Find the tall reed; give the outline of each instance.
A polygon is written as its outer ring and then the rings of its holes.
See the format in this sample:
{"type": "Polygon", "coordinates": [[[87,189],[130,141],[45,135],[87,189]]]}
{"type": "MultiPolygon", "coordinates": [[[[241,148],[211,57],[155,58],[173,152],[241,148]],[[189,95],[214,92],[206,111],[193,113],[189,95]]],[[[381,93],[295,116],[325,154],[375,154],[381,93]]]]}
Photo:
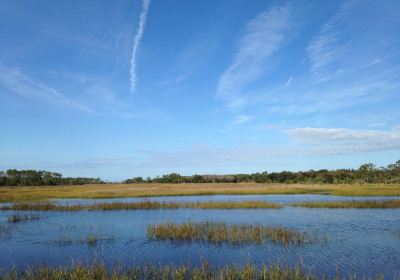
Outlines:
{"type": "Polygon", "coordinates": [[[316,201],[306,202],[294,203],[290,206],[300,207],[315,208],[383,208],[381,209],[390,208],[400,208],[400,200],[361,200],[363,201],[355,200],[350,201],[316,201]]]}
{"type": "Polygon", "coordinates": [[[201,223],[184,223],[182,224],[168,223],[152,225],[148,225],[147,230],[147,235],[148,239],[163,240],[173,240],[177,241],[190,240],[203,241],[215,243],[225,242],[235,244],[253,243],[257,244],[267,242],[279,243],[284,245],[295,244],[301,244],[313,242],[317,240],[316,237],[308,233],[296,231],[287,228],[256,225],[240,224],[228,225],[224,223],[218,223],[206,221],[201,223]]]}
{"type": "MultiPolygon", "coordinates": [[[[298,267],[292,268],[280,264],[264,265],[259,267],[249,263],[243,266],[236,266],[232,265],[223,267],[214,267],[206,263],[198,267],[194,267],[189,265],[168,265],[164,266],[158,265],[139,265],[127,267],[119,266],[109,268],[105,265],[96,263],[91,265],[75,265],[68,267],[64,266],[54,267],[46,266],[29,268],[24,271],[10,270],[0,272],[0,279],[7,280],[78,280],[146,280],[150,279],[155,280],[255,280],[310,280],[323,279],[327,280],[348,279],[354,280],[359,279],[379,279],[383,280],[383,274],[368,277],[361,275],[357,276],[351,275],[346,276],[338,275],[331,277],[324,275],[320,276],[313,273],[308,273],[298,267]]],[[[396,274],[392,279],[400,279],[396,274]]]]}
{"type": "Polygon", "coordinates": [[[232,209],[236,208],[241,209],[270,208],[281,208],[282,205],[265,201],[215,201],[193,202],[167,202],[163,201],[161,202],[157,201],[143,200],[145,201],[131,202],[110,202],[98,203],[87,205],[78,204],[68,205],[61,205],[49,202],[37,203],[15,203],[8,206],[4,206],[0,208],[2,210],[31,211],[53,211],[70,212],[87,210],[85,211],[99,211],[122,210],[159,209],[197,208],[200,209],[232,209]]]}

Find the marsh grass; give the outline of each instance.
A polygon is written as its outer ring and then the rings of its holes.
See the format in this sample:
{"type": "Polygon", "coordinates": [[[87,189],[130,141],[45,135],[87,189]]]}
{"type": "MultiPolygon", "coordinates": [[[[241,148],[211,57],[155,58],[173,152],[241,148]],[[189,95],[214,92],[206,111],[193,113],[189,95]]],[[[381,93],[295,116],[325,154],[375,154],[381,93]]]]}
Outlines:
{"type": "Polygon", "coordinates": [[[13,224],[23,222],[29,221],[36,220],[40,219],[40,216],[36,215],[26,215],[18,214],[14,214],[8,217],[8,222],[13,224]]]}
{"type": "Polygon", "coordinates": [[[390,208],[400,208],[400,200],[367,200],[359,201],[354,200],[350,201],[316,201],[306,202],[294,203],[290,205],[293,206],[298,207],[315,208],[371,208],[379,208],[383,209],[390,208]]]}
{"type": "Polygon", "coordinates": [[[25,211],[57,211],[64,212],[85,210],[83,205],[59,205],[54,203],[48,202],[18,202],[20,203],[15,203],[11,205],[1,207],[0,210],[4,210],[25,211]]]}
{"type": "Polygon", "coordinates": [[[224,201],[220,202],[216,201],[194,202],[164,202],[145,200],[144,201],[134,202],[113,202],[99,203],[88,205],[82,205],[78,204],[74,205],[59,205],[51,202],[31,203],[15,203],[9,206],[4,206],[0,208],[2,210],[31,211],[58,211],[62,212],[89,211],[99,211],[122,210],[134,210],[157,209],[169,209],[188,208],[211,209],[232,209],[236,208],[240,209],[271,208],[281,208],[282,205],[265,201],[224,201]]]}
{"type": "Polygon", "coordinates": [[[215,201],[187,203],[184,208],[190,208],[213,209],[233,209],[238,208],[245,209],[268,208],[282,208],[282,204],[273,203],[265,201],[249,200],[245,201],[227,201],[219,202],[215,201]]]}
{"type": "Polygon", "coordinates": [[[100,237],[102,236],[93,233],[89,233],[86,237],[82,236],[80,236],[79,240],[74,241],[72,237],[67,235],[62,236],[55,242],[57,245],[64,246],[75,244],[85,244],[91,247],[96,245],[100,242],[107,242],[115,240],[115,237],[111,235],[104,237],[100,237]]]}
{"type": "Polygon", "coordinates": [[[182,224],[168,223],[152,225],[148,225],[147,230],[147,238],[155,240],[190,241],[192,240],[216,243],[224,242],[241,245],[239,244],[253,243],[258,244],[268,242],[278,243],[286,245],[293,244],[300,244],[311,243],[317,241],[317,237],[307,233],[295,231],[287,228],[244,224],[228,225],[224,223],[207,222],[197,223],[184,223],[182,224]]]}
{"type": "Polygon", "coordinates": [[[74,198],[98,199],[103,198],[142,197],[167,196],[210,195],[222,194],[226,195],[267,194],[324,194],[348,196],[375,196],[379,195],[390,196],[400,196],[400,184],[325,184],[321,185],[317,184],[281,184],[233,183],[210,183],[196,184],[192,183],[184,184],[166,184],[152,183],[150,184],[100,184],[72,186],[14,187],[0,187],[0,202],[42,201],[51,199],[74,198]]]}
{"type": "MultiPolygon", "coordinates": [[[[359,279],[384,279],[383,274],[373,277],[347,275],[349,276],[338,275],[331,277],[325,276],[319,277],[314,273],[308,273],[298,267],[292,268],[278,264],[256,266],[250,263],[242,266],[236,266],[232,265],[223,267],[215,267],[203,262],[200,266],[180,265],[181,266],[171,265],[147,265],[126,267],[119,265],[110,268],[103,264],[82,265],[78,264],[68,267],[63,266],[55,267],[46,266],[29,268],[24,271],[11,270],[0,272],[0,279],[7,280],[94,280],[143,280],[147,279],[158,280],[255,280],[310,280],[323,279],[327,280],[348,279],[354,280],[359,279]]],[[[397,275],[390,279],[400,279],[397,275]]]]}
{"type": "Polygon", "coordinates": [[[90,246],[92,246],[96,245],[99,240],[99,237],[93,234],[89,234],[86,239],[86,243],[90,246]]]}

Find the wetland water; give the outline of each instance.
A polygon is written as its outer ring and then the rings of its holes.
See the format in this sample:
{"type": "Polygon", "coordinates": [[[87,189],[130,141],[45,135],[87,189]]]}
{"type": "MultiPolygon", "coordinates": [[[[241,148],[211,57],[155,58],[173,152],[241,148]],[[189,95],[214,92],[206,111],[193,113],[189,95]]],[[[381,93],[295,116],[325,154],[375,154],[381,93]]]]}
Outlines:
{"type": "MultiPolygon", "coordinates": [[[[41,219],[10,225],[6,219],[16,211],[0,211],[0,224],[7,227],[0,236],[0,267],[4,269],[15,267],[20,268],[35,265],[69,265],[73,263],[98,261],[110,264],[121,262],[127,265],[134,264],[187,264],[196,265],[205,260],[217,266],[232,264],[240,265],[250,262],[257,264],[281,263],[293,266],[299,265],[305,270],[321,274],[352,273],[371,275],[386,274],[389,279],[400,272],[400,209],[314,209],[286,206],[294,202],[330,200],[386,199],[381,197],[344,197],[317,195],[215,195],[211,196],[157,197],[146,199],[157,201],[226,201],[263,200],[287,205],[280,209],[170,209],[58,212],[22,211],[28,215],[39,215],[41,219]],[[181,242],[148,240],[146,236],[147,225],[169,222],[178,223],[208,221],[232,224],[255,224],[286,227],[294,230],[305,231],[318,235],[324,240],[313,244],[295,245],[286,246],[272,243],[235,245],[188,241],[181,242]],[[92,244],[85,242],[91,233],[100,239],[92,244]]],[[[80,204],[119,201],[124,202],[144,200],[142,198],[126,198],[122,199],[78,200],[60,200],[55,202],[62,204],[80,204]]]]}

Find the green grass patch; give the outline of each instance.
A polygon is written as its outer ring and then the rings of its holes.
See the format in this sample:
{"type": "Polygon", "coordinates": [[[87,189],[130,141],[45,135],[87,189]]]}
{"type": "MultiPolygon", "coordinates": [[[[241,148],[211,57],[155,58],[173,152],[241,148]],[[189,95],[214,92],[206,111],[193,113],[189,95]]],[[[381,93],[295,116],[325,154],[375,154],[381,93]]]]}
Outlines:
{"type": "Polygon", "coordinates": [[[197,223],[184,223],[182,224],[168,223],[152,225],[148,225],[147,230],[147,235],[148,239],[158,240],[187,241],[202,241],[216,243],[226,242],[233,244],[240,244],[253,243],[258,244],[268,242],[278,243],[286,245],[293,244],[301,244],[314,242],[317,240],[316,236],[303,232],[295,231],[287,228],[256,225],[241,224],[229,225],[223,223],[207,222],[197,223]]]}
{"type": "Polygon", "coordinates": [[[400,208],[400,200],[365,200],[361,201],[354,200],[350,201],[316,201],[306,202],[294,203],[290,206],[300,207],[313,208],[354,208],[365,209],[370,208],[379,209],[400,208]]]}

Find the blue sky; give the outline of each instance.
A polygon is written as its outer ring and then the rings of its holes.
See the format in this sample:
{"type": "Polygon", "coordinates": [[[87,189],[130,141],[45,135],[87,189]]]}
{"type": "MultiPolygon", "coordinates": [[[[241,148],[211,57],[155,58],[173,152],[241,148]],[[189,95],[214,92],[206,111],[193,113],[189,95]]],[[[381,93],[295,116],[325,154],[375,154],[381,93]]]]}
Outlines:
{"type": "Polygon", "coordinates": [[[62,172],[66,176],[98,176],[108,180],[118,180],[135,176],[152,176],[173,172],[184,174],[227,173],[291,170],[354,168],[365,162],[373,162],[380,166],[400,160],[400,2],[396,0],[302,1],[207,1],[115,0],[56,1],[2,0],[0,6],[0,169],[42,169],[62,172]]]}

